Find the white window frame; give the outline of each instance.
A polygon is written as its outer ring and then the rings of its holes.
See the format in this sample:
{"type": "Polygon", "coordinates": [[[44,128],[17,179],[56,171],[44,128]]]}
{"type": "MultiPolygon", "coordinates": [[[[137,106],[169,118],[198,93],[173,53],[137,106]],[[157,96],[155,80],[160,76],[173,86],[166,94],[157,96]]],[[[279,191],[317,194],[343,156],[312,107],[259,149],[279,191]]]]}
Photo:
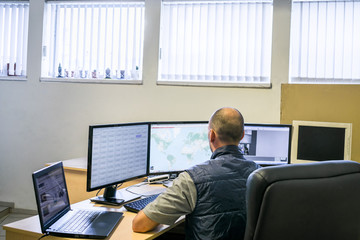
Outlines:
{"type": "MultiPolygon", "coordinates": [[[[157,84],[162,85],[208,86],[223,87],[256,87],[267,88],[271,87],[271,59],[272,37],[272,18],[273,4],[271,0],[267,1],[223,0],[215,0],[205,1],[201,0],[185,1],[163,0],[162,5],[160,36],[159,70],[157,84]],[[245,11],[246,7],[232,8],[232,19],[226,17],[226,14],[221,13],[225,20],[223,24],[227,27],[235,22],[234,29],[238,29],[241,23],[254,19],[263,19],[253,25],[260,26],[259,29],[263,28],[264,35],[262,39],[254,37],[261,34],[261,29],[257,31],[245,26],[247,34],[236,32],[233,36],[224,38],[218,37],[216,31],[222,32],[223,31],[231,32],[230,28],[210,27],[207,33],[207,39],[214,37],[215,41],[209,44],[216,44],[215,42],[229,41],[223,45],[224,49],[217,51],[215,47],[211,49],[209,56],[200,51],[197,56],[193,54],[194,48],[201,49],[203,44],[193,45],[189,42],[194,42],[193,39],[185,39],[184,35],[200,35],[200,31],[201,27],[197,28],[189,21],[188,25],[171,17],[177,14],[183,16],[190,15],[188,10],[172,8],[172,14],[168,14],[164,11],[165,3],[171,9],[171,5],[178,6],[184,5],[187,1],[193,4],[207,4],[212,5],[217,4],[224,8],[232,4],[247,4],[248,11],[245,11]],[[199,70],[199,73],[193,74],[194,65],[201,66],[207,70],[199,70]],[[216,55],[223,59],[220,64],[213,60],[216,55]],[[180,36],[172,41],[165,40],[174,35],[180,36]],[[230,67],[229,61],[237,62],[236,67],[230,67]],[[174,51],[178,48],[185,53],[182,55],[174,51]],[[253,37],[253,41],[249,40],[250,38],[239,37],[239,35],[244,36],[244,35],[253,37]],[[242,47],[235,43],[237,38],[244,46],[242,47]],[[233,54],[230,45],[234,47],[235,51],[240,54],[233,54]],[[268,50],[262,52],[257,50],[265,47],[268,50]],[[193,64],[191,62],[194,58],[200,59],[193,64]],[[174,31],[170,34],[163,34],[167,31],[174,31]],[[173,63],[170,67],[166,66],[170,63],[173,63]],[[264,2],[263,6],[258,2],[264,2]],[[241,11],[246,14],[238,14],[241,11]],[[262,65],[267,67],[260,69],[262,65]],[[269,20],[262,20],[266,18],[267,16],[269,20]],[[207,74],[212,71],[211,76],[207,74]],[[180,69],[173,70],[175,67],[180,69]],[[255,46],[261,46],[257,49],[255,46]],[[235,19],[239,21],[231,21],[235,19]]],[[[200,14],[193,14],[201,20],[201,9],[200,14]]],[[[207,22],[214,21],[210,17],[207,22]]]]}
{"type": "MultiPolygon", "coordinates": [[[[144,0],[106,1],[57,1],[47,1],[48,7],[45,2],[43,37],[43,53],[41,81],[58,82],[103,83],[128,84],[142,84],[143,45],[144,41],[144,17],[145,5],[144,0]],[[86,36],[94,41],[90,43],[83,37],[73,46],[66,48],[65,43],[62,47],[67,51],[67,56],[61,55],[61,51],[57,51],[54,46],[56,42],[53,34],[48,34],[55,26],[46,23],[46,19],[51,18],[54,25],[59,18],[55,19],[54,13],[56,6],[50,6],[50,4],[61,4],[61,7],[68,4],[71,9],[66,11],[71,19],[73,8],[88,8],[82,6],[94,6],[98,9],[91,12],[97,11],[97,20],[93,18],[89,21],[84,21],[80,18],[86,18],[87,13],[83,13],[78,19],[86,27],[82,28],[76,26],[72,30],[73,33],[97,31],[105,34],[101,34],[86,36]],[[121,38],[120,30],[116,31],[114,26],[109,19],[110,14],[112,19],[122,17],[119,21],[112,20],[119,25],[127,21],[133,21],[138,31],[131,32],[137,39],[136,43],[138,48],[133,47],[133,42],[129,41],[127,37],[121,38]],[[80,49],[84,49],[80,51],[87,51],[87,55],[83,54],[81,58],[82,64],[75,64],[71,65],[71,62],[78,61],[71,57],[69,52],[76,51],[80,49]],[[98,50],[90,50],[89,45],[100,43],[106,43],[101,45],[105,52],[98,50]],[[110,70],[110,78],[106,78],[108,69],[110,70]],[[120,52],[124,45],[126,45],[126,50],[120,52]],[[120,40],[115,41],[115,34],[120,40]],[[143,20],[135,19],[135,15],[143,20]],[[87,25],[94,26],[95,30],[87,25]],[[84,48],[78,47],[83,44],[84,48]],[[112,50],[108,49],[111,44],[112,50]],[[105,57],[106,54],[112,57],[105,57]],[[131,10],[133,14],[128,14],[131,10]],[[60,61],[65,63],[61,65],[60,61]],[[92,58],[86,55],[93,56],[92,58]]],[[[75,41],[72,37],[75,34],[67,34],[66,27],[61,27],[62,31],[71,39],[75,41]]],[[[64,22],[62,26],[69,26],[69,22],[64,22]]],[[[127,29],[126,31],[127,35],[131,30],[127,29]]],[[[76,20],[72,19],[71,24],[76,20]]],[[[63,10],[60,14],[65,14],[63,10]]]]}
{"type": "Polygon", "coordinates": [[[28,34],[29,10],[29,1],[0,1],[0,12],[0,80],[17,81],[23,81],[27,80],[27,56],[28,34]]]}
{"type": "Polygon", "coordinates": [[[291,14],[290,60],[289,65],[289,83],[306,84],[360,84],[360,2],[357,0],[353,1],[349,0],[320,0],[316,1],[312,0],[293,0],[291,14]]]}

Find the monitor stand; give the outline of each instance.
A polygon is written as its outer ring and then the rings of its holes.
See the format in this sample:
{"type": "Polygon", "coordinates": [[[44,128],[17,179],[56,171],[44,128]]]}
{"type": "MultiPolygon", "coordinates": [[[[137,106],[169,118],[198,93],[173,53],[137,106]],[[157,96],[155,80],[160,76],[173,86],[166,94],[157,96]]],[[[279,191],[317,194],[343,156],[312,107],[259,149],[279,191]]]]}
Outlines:
{"type": "Polygon", "coordinates": [[[104,191],[104,195],[101,197],[102,196],[97,196],[93,198],[89,199],[93,202],[99,203],[107,205],[120,205],[124,203],[124,199],[120,199],[116,198],[116,193],[117,189],[116,185],[112,185],[114,186],[106,187],[104,191]]]}

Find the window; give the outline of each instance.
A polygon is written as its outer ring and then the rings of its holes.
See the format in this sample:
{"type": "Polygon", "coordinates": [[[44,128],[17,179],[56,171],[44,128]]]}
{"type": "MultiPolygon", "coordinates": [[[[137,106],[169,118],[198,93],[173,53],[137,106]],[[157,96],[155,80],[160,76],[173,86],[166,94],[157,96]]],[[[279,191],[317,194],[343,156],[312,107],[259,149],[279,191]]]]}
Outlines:
{"type": "Polygon", "coordinates": [[[0,79],[18,79],[26,76],[27,50],[28,26],[29,6],[28,2],[1,1],[0,4],[0,79]]]}
{"type": "Polygon", "coordinates": [[[360,83],[360,2],[356,1],[332,1],[293,1],[292,5],[291,28],[290,83],[360,83]]]}
{"type": "Polygon", "coordinates": [[[241,85],[255,85],[270,86],[271,51],[272,35],[272,0],[266,0],[252,1],[240,0],[204,1],[200,0],[190,1],[181,1],[163,0],[161,20],[159,79],[157,83],[195,85],[228,85],[232,86],[241,85]]]}
{"type": "Polygon", "coordinates": [[[144,1],[129,1],[107,2],[81,1],[77,2],[71,1],[48,1],[45,7],[44,26],[43,49],[42,75],[43,79],[52,80],[70,81],[74,78],[76,82],[82,80],[88,82],[100,80],[114,81],[119,82],[128,80],[131,82],[141,81],[141,76],[143,48],[144,6],[144,1]]]}

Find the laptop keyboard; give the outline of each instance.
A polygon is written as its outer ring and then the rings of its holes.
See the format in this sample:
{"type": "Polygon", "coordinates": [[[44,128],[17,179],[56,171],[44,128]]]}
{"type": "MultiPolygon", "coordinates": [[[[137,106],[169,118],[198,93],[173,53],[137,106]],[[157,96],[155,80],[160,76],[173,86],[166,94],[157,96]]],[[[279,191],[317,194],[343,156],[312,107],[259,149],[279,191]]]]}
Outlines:
{"type": "Polygon", "coordinates": [[[93,211],[79,210],[70,220],[62,225],[59,229],[59,231],[66,232],[81,232],[85,230],[95,219],[101,212],[93,211]]]}
{"type": "Polygon", "coordinates": [[[123,206],[129,211],[138,213],[136,212],[138,212],[144,208],[146,207],[146,205],[155,200],[160,194],[155,194],[155,195],[137,200],[134,201],[126,204],[123,206]]]}

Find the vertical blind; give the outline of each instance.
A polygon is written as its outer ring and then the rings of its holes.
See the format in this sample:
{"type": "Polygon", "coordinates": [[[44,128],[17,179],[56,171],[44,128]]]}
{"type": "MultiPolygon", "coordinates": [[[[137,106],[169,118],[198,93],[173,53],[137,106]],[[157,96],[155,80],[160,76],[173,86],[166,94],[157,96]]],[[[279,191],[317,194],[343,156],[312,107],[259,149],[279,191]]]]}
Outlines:
{"type": "Polygon", "coordinates": [[[0,76],[26,76],[27,43],[28,35],[29,2],[12,2],[2,1],[0,4],[0,76]]]}
{"type": "Polygon", "coordinates": [[[131,1],[107,2],[81,1],[77,2],[71,1],[48,1],[45,8],[42,77],[60,77],[71,78],[102,79],[140,79],[140,72],[142,67],[143,45],[144,11],[144,1],[131,1]]]}
{"type": "Polygon", "coordinates": [[[232,1],[179,1],[163,0],[161,20],[160,54],[159,81],[167,81],[212,82],[232,82],[247,83],[270,82],[272,30],[272,1],[267,0],[251,1],[238,0],[232,1]]]}
{"type": "Polygon", "coordinates": [[[290,82],[331,83],[354,83],[359,82],[360,78],[360,2],[356,1],[293,1],[292,5],[291,28],[291,46],[290,69],[290,82]]]}

